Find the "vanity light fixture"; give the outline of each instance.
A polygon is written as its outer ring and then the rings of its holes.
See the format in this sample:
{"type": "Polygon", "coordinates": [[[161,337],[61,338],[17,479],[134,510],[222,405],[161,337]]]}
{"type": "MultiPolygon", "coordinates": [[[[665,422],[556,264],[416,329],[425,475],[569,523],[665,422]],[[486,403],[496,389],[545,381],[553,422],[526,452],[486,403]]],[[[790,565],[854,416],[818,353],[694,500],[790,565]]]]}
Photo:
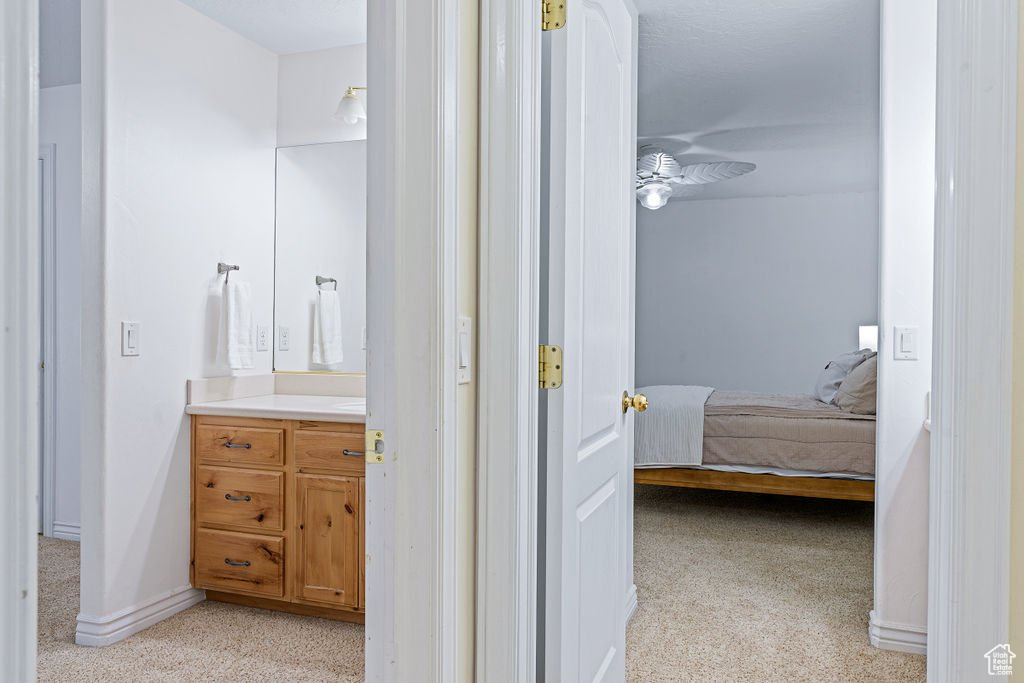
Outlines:
{"type": "Polygon", "coordinates": [[[362,103],[355,93],[358,90],[366,91],[367,87],[352,86],[348,86],[345,93],[341,99],[333,116],[336,119],[340,120],[349,125],[355,125],[361,120],[366,120],[366,111],[362,103]]]}

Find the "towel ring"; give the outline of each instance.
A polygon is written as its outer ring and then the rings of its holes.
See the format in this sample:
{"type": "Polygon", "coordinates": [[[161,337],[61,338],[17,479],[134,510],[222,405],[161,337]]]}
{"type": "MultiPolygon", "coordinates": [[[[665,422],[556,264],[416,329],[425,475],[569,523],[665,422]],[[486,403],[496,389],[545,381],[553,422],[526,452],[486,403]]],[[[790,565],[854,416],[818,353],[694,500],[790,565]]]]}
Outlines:
{"type": "Polygon", "coordinates": [[[225,283],[229,280],[231,270],[232,271],[237,271],[241,268],[237,265],[233,265],[220,262],[217,266],[218,275],[225,274],[225,283]]]}
{"type": "Polygon", "coordinates": [[[337,280],[333,278],[325,277],[318,274],[315,279],[315,283],[318,288],[327,283],[334,283],[334,291],[337,291],[337,280]]]}

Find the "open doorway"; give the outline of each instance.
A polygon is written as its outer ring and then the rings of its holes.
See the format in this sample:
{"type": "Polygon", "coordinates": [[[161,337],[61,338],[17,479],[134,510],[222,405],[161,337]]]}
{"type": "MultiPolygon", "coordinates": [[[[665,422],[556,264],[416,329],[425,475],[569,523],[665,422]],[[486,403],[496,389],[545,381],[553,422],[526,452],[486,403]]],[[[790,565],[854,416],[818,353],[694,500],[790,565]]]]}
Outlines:
{"type": "MultiPolygon", "coordinates": [[[[83,553],[62,541],[40,547],[40,679],[114,678],[127,659],[144,680],[172,670],[178,677],[197,678],[230,658],[255,677],[363,679],[364,628],[363,589],[363,428],[365,410],[366,188],[366,4],[310,3],[299,14],[216,3],[154,0],[143,3],[52,3],[86,25],[85,103],[88,213],[98,197],[115,196],[74,255],[83,272],[57,270],[91,302],[81,352],[87,363],[87,418],[75,440],[94,459],[83,475],[83,553]],[[263,661],[250,650],[251,640],[229,625],[241,621],[274,631],[274,641],[295,643],[263,661]],[[227,404],[260,396],[272,404],[299,403],[304,409],[270,417],[227,404]],[[307,461],[297,466],[296,442],[305,443],[307,461]],[[170,652],[193,651],[187,668],[170,652]],[[198,404],[220,404],[201,415],[198,404]],[[310,463],[329,448],[332,458],[310,463]],[[282,620],[288,609],[303,616],[282,620]]],[[[57,162],[73,157],[57,144],[57,162]]]]}
{"type": "Polygon", "coordinates": [[[811,9],[804,2],[775,5],[741,2],[688,6],[639,1],[637,211],[636,384],[650,406],[635,418],[634,578],[641,605],[627,632],[629,673],[638,679],[701,671],[709,678],[727,677],[710,654],[731,646],[744,654],[727,665],[752,677],[797,678],[812,670],[844,671],[850,676],[919,678],[925,662],[873,650],[866,636],[873,599],[874,498],[879,415],[876,406],[879,353],[880,229],[879,190],[880,2],[844,2],[811,9]]]}
{"type": "MultiPolygon", "coordinates": [[[[628,118],[615,86],[630,69],[627,40],[592,53],[592,45],[626,34],[621,2],[577,6],[578,21],[544,39],[541,157],[551,159],[541,183],[541,344],[564,346],[564,359],[542,350],[541,497],[546,502],[541,625],[547,675],[617,671],[622,646],[630,675],[640,680],[694,671],[724,678],[711,653],[742,643],[750,675],[802,675],[797,658],[772,659],[796,639],[808,643],[810,666],[915,678],[924,674],[924,658],[883,652],[880,648],[923,654],[925,584],[927,409],[930,367],[932,209],[926,198],[909,201],[932,178],[934,91],[915,90],[911,96],[883,89],[883,74],[906,66],[908,54],[883,48],[881,3],[842,3],[812,12],[801,2],[768,8],[753,3],[699,6],[639,2],[635,201],[636,261],[623,263],[633,244],[622,239],[628,217],[611,198],[620,186],[603,184],[602,169],[618,167],[611,156],[628,118]],[[622,440],[630,444],[628,476],[599,464],[622,440]],[[627,617],[638,606],[624,647],[612,637],[620,590],[627,617]],[[900,129],[900,112],[920,111],[918,135],[900,129]],[[630,557],[620,586],[605,554],[630,557]],[[892,592],[892,564],[900,556],[906,595],[892,592]],[[565,368],[564,387],[544,386],[551,365],[565,368]],[[619,334],[636,312],[635,346],[619,334]],[[631,286],[635,266],[636,299],[625,304],[616,297],[631,286]],[[915,139],[913,151],[882,146],[896,139],[915,139]],[[893,528],[903,529],[903,547],[894,547],[893,528]],[[612,510],[628,509],[620,530],[612,510]],[[809,639],[809,622],[828,625],[809,639]],[[901,164],[914,169],[895,184],[901,164]]],[[[911,61],[923,83],[935,72],[924,43],[911,61]]]]}
{"type": "Polygon", "coordinates": [[[78,609],[81,512],[80,442],[82,293],[81,288],[82,136],[82,100],[79,2],[39,2],[39,42],[40,84],[38,107],[39,153],[40,294],[39,423],[39,578],[40,596],[39,640],[41,650],[51,650],[56,640],[73,637],[78,609]]]}

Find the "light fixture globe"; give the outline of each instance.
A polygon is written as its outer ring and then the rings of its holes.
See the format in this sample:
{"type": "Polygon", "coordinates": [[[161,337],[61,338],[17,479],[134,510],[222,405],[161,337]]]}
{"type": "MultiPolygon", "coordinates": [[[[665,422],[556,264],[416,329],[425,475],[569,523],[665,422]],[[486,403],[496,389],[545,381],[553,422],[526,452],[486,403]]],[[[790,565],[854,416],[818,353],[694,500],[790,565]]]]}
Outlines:
{"type": "Polygon", "coordinates": [[[356,94],[354,87],[349,87],[341,99],[334,114],[334,118],[342,121],[347,124],[352,125],[356,124],[361,120],[366,120],[366,111],[356,94]]]}
{"type": "Polygon", "coordinates": [[[637,196],[641,204],[646,208],[652,210],[656,210],[665,206],[673,193],[673,189],[666,183],[655,181],[645,183],[637,188],[637,196]]]}

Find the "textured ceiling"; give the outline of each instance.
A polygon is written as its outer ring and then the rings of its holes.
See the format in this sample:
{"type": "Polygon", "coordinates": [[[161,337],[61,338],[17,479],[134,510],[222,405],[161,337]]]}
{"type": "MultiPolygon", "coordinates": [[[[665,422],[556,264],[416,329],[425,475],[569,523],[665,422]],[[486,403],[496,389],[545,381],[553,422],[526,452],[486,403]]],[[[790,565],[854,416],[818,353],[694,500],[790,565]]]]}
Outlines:
{"type": "Polygon", "coordinates": [[[180,0],[190,6],[247,38],[279,54],[290,54],[366,42],[366,0],[180,0]]]}
{"type": "Polygon", "coordinates": [[[700,188],[692,198],[802,194],[874,190],[877,186],[879,55],[879,0],[636,0],[639,15],[638,131],[642,141],[656,140],[683,163],[727,158],[758,163],[758,171],[741,178],[700,188]]]}

